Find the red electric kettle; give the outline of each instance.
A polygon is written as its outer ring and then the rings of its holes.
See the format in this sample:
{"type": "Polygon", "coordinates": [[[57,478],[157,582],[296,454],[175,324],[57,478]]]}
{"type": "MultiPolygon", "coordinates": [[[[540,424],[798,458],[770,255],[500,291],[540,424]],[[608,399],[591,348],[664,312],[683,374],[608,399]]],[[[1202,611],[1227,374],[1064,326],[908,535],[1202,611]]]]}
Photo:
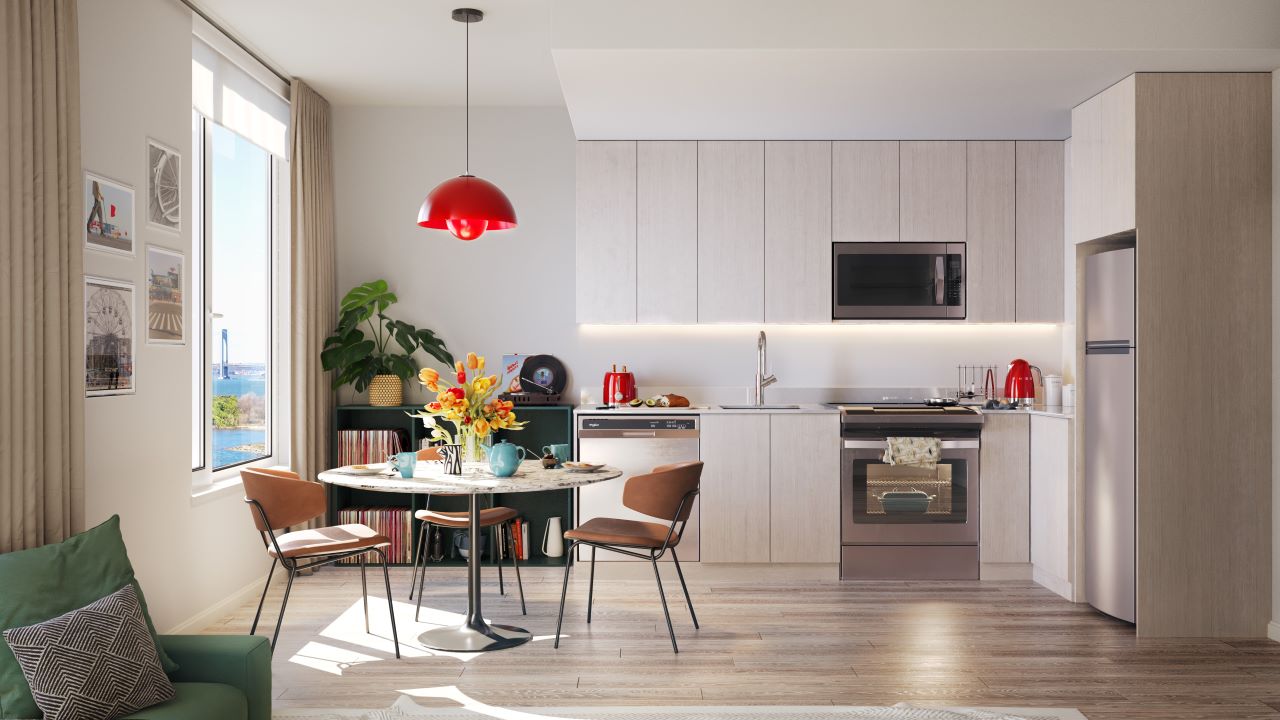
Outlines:
{"type": "Polygon", "coordinates": [[[1024,401],[1032,401],[1035,397],[1035,384],[1032,372],[1032,367],[1025,359],[1014,359],[1010,363],[1004,386],[1004,396],[1007,402],[1024,401]]]}

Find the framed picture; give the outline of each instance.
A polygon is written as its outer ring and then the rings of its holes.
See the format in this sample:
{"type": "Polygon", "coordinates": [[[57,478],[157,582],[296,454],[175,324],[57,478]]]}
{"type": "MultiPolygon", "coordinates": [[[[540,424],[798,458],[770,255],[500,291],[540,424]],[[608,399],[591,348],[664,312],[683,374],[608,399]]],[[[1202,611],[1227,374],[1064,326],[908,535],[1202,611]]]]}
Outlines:
{"type": "Polygon", "coordinates": [[[85,307],[85,383],[87,397],[126,394],[133,394],[135,390],[135,326],[134,283],[85,275],[84,299],[85,307]]]}
{"type": "Polygon", "coordinates": [[[85,236],[86,247],[107,252],[134,256],[134,192],[131,187],[86,171],[84,188],[85,236]]]}
{"type": "Polygon", "coordinates": [[[148,244],[146,251],[146,275],[145,280],[147,319],[146,344],[181,345],[186,343],[184,290],[185,286],[185,256],[180,252],[148,244]]]}
{"type": "Polygon", "coordinates": [[[151,138],[147,138],[147,218],[150,225],[176,232],[181,231],[181,157],[178,151],[151,138]]]}

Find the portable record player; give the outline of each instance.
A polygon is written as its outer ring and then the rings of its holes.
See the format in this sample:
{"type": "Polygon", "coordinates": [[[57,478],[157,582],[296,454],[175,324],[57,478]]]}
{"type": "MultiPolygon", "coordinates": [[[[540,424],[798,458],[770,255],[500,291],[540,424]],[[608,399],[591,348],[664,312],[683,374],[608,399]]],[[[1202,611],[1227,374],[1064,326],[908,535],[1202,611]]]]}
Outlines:
{"type": "Polygon", "coordinates": [[[518,405],[548,405],[559,404],[568,379],[564,365],[552,355],[537,355],[525,356],[513,355],[504,357],[504,367],[507,372],[514,374],[508,386],[508,390],[500,395],[501,399],[510,401],[518,405]]]}

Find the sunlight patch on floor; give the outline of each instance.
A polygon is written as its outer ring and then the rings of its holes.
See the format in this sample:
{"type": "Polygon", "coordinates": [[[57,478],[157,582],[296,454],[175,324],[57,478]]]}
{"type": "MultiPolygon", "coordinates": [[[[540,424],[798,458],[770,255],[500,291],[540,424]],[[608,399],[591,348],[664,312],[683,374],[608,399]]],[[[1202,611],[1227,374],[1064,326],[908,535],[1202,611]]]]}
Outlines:
{"type": "Polygon", "coordinates": [[[480,702],[469,697],[456,686],[451,685],[431,688],[403,689],[398,692],[414,697],[444,699],[459,703],[463,709],[500,720],[575,720],[567,717],[528,713],[513,709],[494,706],[480,702]]]}

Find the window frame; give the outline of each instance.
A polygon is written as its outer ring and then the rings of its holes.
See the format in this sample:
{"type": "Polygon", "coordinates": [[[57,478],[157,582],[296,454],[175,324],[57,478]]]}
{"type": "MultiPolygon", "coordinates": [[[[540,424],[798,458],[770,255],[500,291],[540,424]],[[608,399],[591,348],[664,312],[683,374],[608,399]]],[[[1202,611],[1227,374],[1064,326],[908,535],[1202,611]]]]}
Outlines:
{"type": "MultiPolygon", "coordinates": [[[[269,308],[265,418],[268,436],[267,456],[213,468],[212,372],[214,343],[209,335],[212,328],[213,312],[210,295],[212,283],[212,214],[209,210],[212,173],[212,126],[219,124],[193,107],[193,165],[199,170],[197,187],[193,188],[195,218],[192,224],[193,283],[198,278],[199,288],[193,288],[193,337],[200,338],[193,352],[201,355],[199,368],[193,360],[193,383],[200,383],[199,407],[192,407],[192,424],[201,423],[200,463],[192,468],[192,495],[197,497],[227,486],[240,485],[239,471],[247,467],[287,466],[289,457],[288,410],[290,406],[290,319],[286,310],[289,306],[288,270],[290,266],[287,209],[289,205],[288,161],[267,151],[269,167],[268,214],[269,247],[267,255],[270,266],[267,272],[269,308]]],[[[253,142],[228,127],[219,126],[247,142],[253,142]]]]}

